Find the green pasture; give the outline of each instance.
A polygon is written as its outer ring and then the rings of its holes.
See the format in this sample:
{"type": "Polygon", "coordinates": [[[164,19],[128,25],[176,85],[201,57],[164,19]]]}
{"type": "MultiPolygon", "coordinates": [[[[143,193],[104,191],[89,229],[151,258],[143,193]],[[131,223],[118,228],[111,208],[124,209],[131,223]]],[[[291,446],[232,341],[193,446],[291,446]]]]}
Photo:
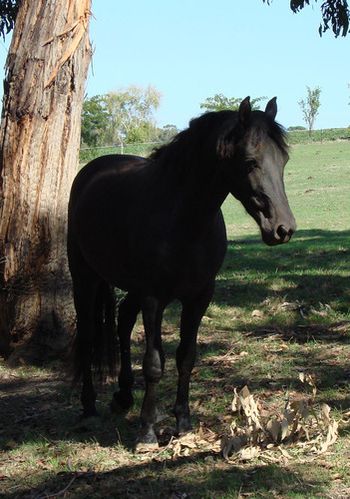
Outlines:
{"type": "Polygon", "coordinates": [[[298,144],[307,144],[315,142],[321,143],[325,143],[330,141],[349,140],[350,138],[350,127],[346,128],[326,129],[320,129],[314,130],[310,133],[306,130],[294,130],[289,132],[288,136],[289,143],[293,145],[298,144]]]}
{"type": "Polygon", "coordinates": [[[236,200],[228,198],[223,207],[228,231],[229,247],[225,263],[218,276],[215,296],[202,322],[199,335],[197,364],[192,377],[191,400],[195,433],[220,436],[230,432],[230,425],[236,420],[230,406],[235,390],[247,385],[265,411],[274,412],[289,399],[297,400],[308,398],[311,412],[322,403],[330,405],[332,417],[339,423],[338,440],[323,453],[306,452],[307,436],[299,441],[290,441],[285,446],[273,445],[257,456],[246,460],[224,460],[216,448],[204,448],[194,445],[181,454],[171,437],[174,424],[171,411],[175,395],[176,371],[174,357],[178,339],[178,305],[174,304],[166,310],[163,337],[167,360],[165,374],[159,389],[160,406],[165,419],[159,423],[161,446],[158,451],[141,454],[133,452],[143,391],[141,368],[144,343],[141,322],[137,324],[133,340],[133,352],[136,381],[136,405],[127,416],[112,416],[107,408],[113,389],[113,383],[98,388],[98,404],[101,415],[99,421],[77,422],[80,409],[79,394],[62,375],[63,367],[61,363],[36,368],[22,367],[12,370],[2,363],[0,369],[0,407],[5,424],[0,429],[0,497],[145,498],[317,498],[350,498],[350,140],[292,145],[285,173],[286,190],[299,228],[289,244],[269,248],[261,243],[258,229],[236,200]],[[313,376],[316,388],[314,393],[300,382],[300,374],[313,376]]]}

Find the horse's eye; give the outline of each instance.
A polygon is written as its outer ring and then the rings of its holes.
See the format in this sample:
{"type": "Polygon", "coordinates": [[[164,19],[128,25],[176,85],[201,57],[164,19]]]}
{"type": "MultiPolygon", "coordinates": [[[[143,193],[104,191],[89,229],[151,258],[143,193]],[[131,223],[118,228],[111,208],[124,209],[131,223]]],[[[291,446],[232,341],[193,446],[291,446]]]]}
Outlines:
{"type": "Polygon", "coordinates": [[[245,168],[247,173],[251,173],[257,166],[257,164],[255,160],[247,160],[245,163],[245,168]]]}

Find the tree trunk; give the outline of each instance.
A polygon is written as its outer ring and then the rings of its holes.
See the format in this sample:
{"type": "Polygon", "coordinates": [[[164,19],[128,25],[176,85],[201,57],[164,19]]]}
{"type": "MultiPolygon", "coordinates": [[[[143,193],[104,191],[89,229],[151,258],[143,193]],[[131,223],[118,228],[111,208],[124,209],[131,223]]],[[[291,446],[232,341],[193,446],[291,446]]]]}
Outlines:
{"type": "Polygon", "coordinates": [[[55,354],[67,346],[74,323],[71,289],[66,257],[66,214],[70,187],[77,170],[80,135],[80,123],[85,81],[91,54],[88,31],[91,0],[22,0],[15,27],[6,65],[7,72],[4,84],[4,101],[0,137],[1,151],[0,166],[0,351],[5,357],[15,350],[18,357],[28,358],[34,354],[35,360],[55,354]]]}

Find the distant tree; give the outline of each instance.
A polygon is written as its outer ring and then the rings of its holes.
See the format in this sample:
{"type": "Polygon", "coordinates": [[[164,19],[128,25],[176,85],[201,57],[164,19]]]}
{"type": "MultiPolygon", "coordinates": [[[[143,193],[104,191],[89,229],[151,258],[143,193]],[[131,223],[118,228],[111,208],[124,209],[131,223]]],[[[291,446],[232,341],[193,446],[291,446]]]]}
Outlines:
{"type": "Polygon", "coordinates": [[[179,134],[179,130],[175,125],[171,124],[168,124],[160,128],[157,129],[157,141],[166,143],[170,141],[178,132],[179,134]]]}
{"type": "Polygon", "coordinates": [[[160,93],[154,87],[150,86],[145,89],[135,86],[131,86],[126,89],[108,93],[105,97],[106,108],[109,116],[109,124],[107,132],[107,139],[111,143],[115,143],[121,140],[126,142],[135,141],[137,135],[134,130],[141,127],[146,123],[153,122],[153,112],[159,107],[160,99],[160,93]]]}
{"type": "Polygon", "coordinates": [[[104,103],[109,122],[107,127],[105,140],[111,144],[121,142],[132,142],[139,141],[139,136],[143,135],[145,139],[145,135],[140,129],[138,134],[134,131],[141,128],[145,133],[145,123],[149,130],[154,122],[154,111],[159,107],[161,95],[156,88],[149,86],[145,89],[137,86],[130,86],[125,89],[110,92],[104,96],[104,103]]]}
{"type": "MultiPolygon", "coordinates": [[[[331,28],[335,37],[341,36],[345,36],[349,33],[350,13],[349,5],[347,0],[326,0],[321,3],[320,8],[321,9],[322,21],[319,27],[319,32],[320,36],[329,29],[331,28]]],[[[311,1],[309,0],[290,0],[290,9],[295,13],[300,12],[306,5],[310,5],[311,1]]],[[[263,0],[264,3],[271,4],[273,0],[263,0]]],[[[315,0],[316,4],[317,0],[315,0]]]]}
{"type": "Polygon", "coordinates": [[[241,100],[238,98],[233,98],[235,97],[229,98],[221,94],[216,94],[212,97],[205,98],[205,101],[200,104],[200,108],[205,110],[206,112],[213,111],[218,111],[230,109],[233,110],[237,110],[239,106],[241,100]]]}
{"type": "MultiPolygon", "coordinates": [[[[200,104],[200,108],[205,110],[206,112],[215,111],[228,110],[232,110],[237,111],[242,100],[242,98],[231,97],[229,98],[222,94],[216,94],[212,97],[208,97],[205,101],[200,104]]],[[[253,111],[259,109],[259,103],[262,101],[267,99],[267,97],[258,97],[250,100],[253,111]]]]}
{"type": "Polygon", "coordinates": [[[95,147],[99,145],[103,145],[105,142],[105,132],[109,122],[109,118],[106,109],[104,96],[98,95],[84,100],[82,114],[82,118],[81,139],[83,144],[91,147],[95,147]]]}
{"type": "Polygon", "coordinates": [[[305,100],[303,99],[298,102],[298,103],[301,108],[303,115],[303,120],[307,123],[310,136],[313,129],[315,120],[320,106],[320,100],[321,88],[317,87],[313,89],[307,86],[307,96],[305,100]]]}
{"type": "Polygon", "coordinates": [[[290,131],[303,131],[307,129],[303,126],[297,125],[299,126],[289,126],[287,130],[290,131]]]}
{"type": "Polygon", "coordinates": [[[126,137],[126,142],[130,144],[135,143],[141,143],[152,142],[157,140],[157,128],[153,121],[144,121],[135,126],[131,127],[126,137]]]}
{"type": "Polygon", "coordinates": [[[81,137],[82,143],[91,147],[124,143],[131,143],[156,141],[159,133],[154,121],[154,111],[158,108],[160,101],[160,93],[152,86],[145,88],[134,86],[129,87],[102,95],[98,95],[85,99],[83,106],[82,117],[82,132],[81,137]]]}

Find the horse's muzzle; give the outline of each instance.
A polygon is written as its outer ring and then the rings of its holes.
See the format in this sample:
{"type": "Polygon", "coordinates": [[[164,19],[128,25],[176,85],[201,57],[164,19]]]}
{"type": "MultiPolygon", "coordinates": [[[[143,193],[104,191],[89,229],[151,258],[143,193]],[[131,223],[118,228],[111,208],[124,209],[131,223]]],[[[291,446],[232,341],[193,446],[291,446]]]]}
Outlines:
{"type": "Polygon", "coordinates": [[[295,231],[291,228],[287,229],[284,225],[280,225],[277,229],[277,234],[282,242],[288,242],[293,234],[294,232],[295,231]]]}
{"type": "Polygon", "coordinates": [[[289,242],[289,241],[294,233],[296,228],[294,223],[294,226],[289,228],[282,224],[277,227],[277,230],[270,231],[266,231],[262,230],[262,238],[264,242],[268,245],[272,246],[289,242]]]}

